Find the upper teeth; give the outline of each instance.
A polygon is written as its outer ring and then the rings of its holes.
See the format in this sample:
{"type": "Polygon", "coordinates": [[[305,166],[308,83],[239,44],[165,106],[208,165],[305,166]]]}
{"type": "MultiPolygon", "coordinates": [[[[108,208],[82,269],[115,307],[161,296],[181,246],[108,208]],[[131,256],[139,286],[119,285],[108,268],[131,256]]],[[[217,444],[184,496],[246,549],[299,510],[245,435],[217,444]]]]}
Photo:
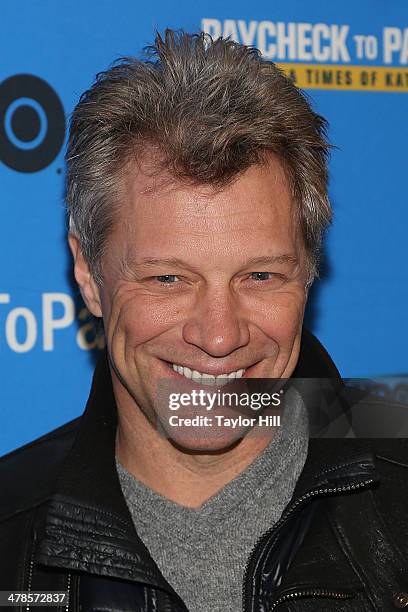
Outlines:
{"type": "Polygon", "coordinates": [[[189,379],[191,379],[203,385],[221,386],[226,384],[232,380],[237,379],[242,377],[246,369],[241,369],[230,373],[226,373],[216,376],[210,374],[204,373],[199,372],[195,370],[191,370],[190,368],[181,366],[182,365],[173,364],[173,368],[175,371],[189,379]]]}

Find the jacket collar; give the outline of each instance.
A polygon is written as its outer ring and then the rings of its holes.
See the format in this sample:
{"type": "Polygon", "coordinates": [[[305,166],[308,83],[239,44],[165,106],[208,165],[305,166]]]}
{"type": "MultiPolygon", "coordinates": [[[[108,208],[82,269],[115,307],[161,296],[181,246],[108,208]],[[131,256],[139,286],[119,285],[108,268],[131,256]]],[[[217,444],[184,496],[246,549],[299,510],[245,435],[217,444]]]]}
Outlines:
{"type": "Polygon", "coordinates": [[[47,508],[45,523],[39,535],[36,557],[38,563],[74,570],[80,570],[94,574],[145,582],[172,592],[172,588],[167,583],[141,540],[136,533],[128,508],[122,493],[115,465],[115,440],[117,424],[117,412],[106,350],[98,361],[94,374],[90,395],[73,445],[63,465],[47,508]]]}
{"type": "MultiPolygon", "coordinates": [[[[75,442],[64,463],[53,494],[48,504],[45,522],[40,532],[36,556],[37,563],[147,583],[174,593],[173,589],[166,581],[136,532],[120,486],[115,464],[115,438],[117,422],[117,411],[106,352],[99,361],[95,370],[91,391],[75,442]]],[[[369,442],[357,440],[311,439],[306,464],[297,484],[293,499],[302,497],[309,491],[326,485],[335,486],[351,484],[362,478],[375,478],[374,461],[369,442]]],[[[297,369],[298,375],[302,373],[301,364],[297,369]]]]}

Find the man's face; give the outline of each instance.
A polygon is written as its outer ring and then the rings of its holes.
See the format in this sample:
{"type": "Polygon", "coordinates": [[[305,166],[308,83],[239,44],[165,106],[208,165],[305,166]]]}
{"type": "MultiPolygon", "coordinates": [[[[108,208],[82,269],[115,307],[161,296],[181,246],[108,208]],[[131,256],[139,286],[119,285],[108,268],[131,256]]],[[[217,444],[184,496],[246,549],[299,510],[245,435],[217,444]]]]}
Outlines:
{"type": "MultiPolygon", "coordinates": [[[[107,343],[113,369],[114,386],[118,402],[130,402],[150,418],[161,411],[158,389],[163,378],[174,382],[175,386],[194,371],[215,376],[243,371],[243,377],[266,378],[290,377],[297,363],[306,295],[306,259],[288,183],[279,161],[272,155],[265,166],[252,166],[227,187],[217,191],[207,186],[188,186],[149,176],[136,167],[129,177],[127,198],[120,210],[120,220],[109,240],[103,267],[104,284],[99,293],[107,343]],[[176,372],[172,365],[183,367],[176,372]]],[[[204,443],[213,450],[228,446],[236,435],[232,430],[218,441],[204,443]]],[[[198,448],[198,442],[181,442],[173,428],[169,434],[180,444],[198,448]]]]}

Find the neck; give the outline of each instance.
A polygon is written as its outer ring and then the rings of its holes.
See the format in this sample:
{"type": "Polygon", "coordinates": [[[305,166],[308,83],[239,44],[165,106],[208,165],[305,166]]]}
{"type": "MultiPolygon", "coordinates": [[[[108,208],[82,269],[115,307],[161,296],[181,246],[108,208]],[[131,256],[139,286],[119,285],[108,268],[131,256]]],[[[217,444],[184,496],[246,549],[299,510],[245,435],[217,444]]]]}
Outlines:
{"type": "Polygon", "coordinates": [[[133,399],[113,375],[114,389],[118,410],[118,426],[116,438],[116,455],[121,464],[136,478],[147,486],[168,499],[183,506],[197,508],[247,468],[268,445],[276,430],[270,427],[267,434],[257,435],[253,429],[231,447],[211,452],[195,451],[178,447],[169,439],[159,433],[142,412],[133,399]]]}

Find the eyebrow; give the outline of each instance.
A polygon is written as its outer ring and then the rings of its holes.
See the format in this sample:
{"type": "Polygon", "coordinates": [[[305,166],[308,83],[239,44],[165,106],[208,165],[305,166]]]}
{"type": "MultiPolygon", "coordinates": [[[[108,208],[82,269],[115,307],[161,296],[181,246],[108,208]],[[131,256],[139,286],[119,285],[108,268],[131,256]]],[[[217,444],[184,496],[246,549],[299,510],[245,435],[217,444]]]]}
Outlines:
{"type": "Polygon", "coordinates": [[[248,260],[245,265],[248,267],[259,266],[265,266],[277,264],[289,264],[296,265],[300,262],[296,256],[289,254],[280,254],[282,255],[269,256],[265,256],[255,257],[248,260]]]}
{"type": "Polygon", "coordinates": [[[137,262],[134,262],[134,265],[139,266],[153,266],[164,265],[180,267],[185,267],[189,264],[178,258],[173,257],[169,258],[144,258],[137,262]]]}

